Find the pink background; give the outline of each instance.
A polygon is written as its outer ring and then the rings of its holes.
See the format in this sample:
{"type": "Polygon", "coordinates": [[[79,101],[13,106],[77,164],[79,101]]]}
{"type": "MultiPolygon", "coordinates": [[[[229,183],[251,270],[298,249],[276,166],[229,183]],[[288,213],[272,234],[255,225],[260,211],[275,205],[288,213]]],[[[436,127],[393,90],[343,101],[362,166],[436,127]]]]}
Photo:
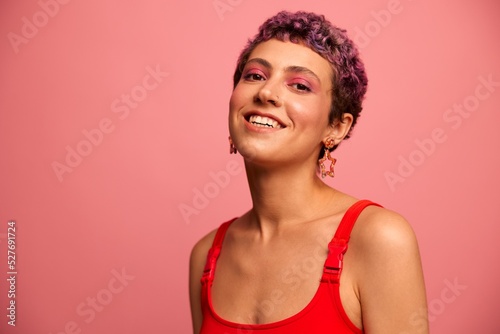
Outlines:
{"type": "Polygon", "coordinates": [[[0,277],[7,276],[7,220],[17,220],[17,327],[7,326],[7,289],[4,278],[0,286],[0,332],[5,333],[191,333],[187,288],[188,256],[193,243],[222,222],[249,209],[250,203],[241,157],[228,155],[227,109],[233,70],[238,52],[264,19],[282,9],[323,12],[333,23],[346,28],[359,44],[371,80],[364,111],[353,136],[336,151],[336,178],[328,183],[360,198],[369,198],[403,214],[410,221],[419,237],[433,333],[499,333],[500,263],[499,239],[500,101],[500,4],[495,0],[466,1],[394,0],[360,1],[267,1],[261,0],[133,1],[1,1],[0,10],[0,277]],[[74,156],[66,163],[68,150],[80,150],[80,161],[74,156]],[[129,106],[120,100],[132,94],[129,106]],[[465,104],[462,115],[452,110],[465,104]],[[67,167],[55,173],[54,164],[67,167]],[[158,70],[155,80],[148,72],[158,70]],[[488,78],[497,84],[484,85],[488,78]]]}

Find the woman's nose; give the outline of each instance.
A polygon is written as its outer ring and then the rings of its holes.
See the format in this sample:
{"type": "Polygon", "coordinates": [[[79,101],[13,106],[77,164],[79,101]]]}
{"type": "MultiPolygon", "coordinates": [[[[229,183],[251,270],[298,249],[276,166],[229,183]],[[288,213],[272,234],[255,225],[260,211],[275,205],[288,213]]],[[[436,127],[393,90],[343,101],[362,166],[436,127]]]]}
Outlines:
{"type": "Polygon", "coordinates": [[[281,106],[283,102],[281,98],[279,97],[278,93],[278,89],[274,86],[272,86],[268,81],[259,91],[255,99],[256,101],[264,104],[269,103],[277,107],[281,106]]]}

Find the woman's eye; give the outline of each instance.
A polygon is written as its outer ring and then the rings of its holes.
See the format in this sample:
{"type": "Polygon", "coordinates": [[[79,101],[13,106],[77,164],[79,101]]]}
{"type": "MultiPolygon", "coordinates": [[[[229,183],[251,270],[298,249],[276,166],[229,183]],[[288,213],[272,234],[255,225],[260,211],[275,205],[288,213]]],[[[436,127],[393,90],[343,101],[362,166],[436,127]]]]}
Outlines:
{"type": "Polygon", "coordinates": [[[312,90],[306,85],[301,83],[295,83],[291,85],[291,86],[300,91],[305,91],[307,92],[312,90]]]}
{"type": "Polygon", "coordinates": [[[264,77],[261,75],[257,73],[249,73],[244,76],[245,80],[259,81],[264,80],[264,77]]]}

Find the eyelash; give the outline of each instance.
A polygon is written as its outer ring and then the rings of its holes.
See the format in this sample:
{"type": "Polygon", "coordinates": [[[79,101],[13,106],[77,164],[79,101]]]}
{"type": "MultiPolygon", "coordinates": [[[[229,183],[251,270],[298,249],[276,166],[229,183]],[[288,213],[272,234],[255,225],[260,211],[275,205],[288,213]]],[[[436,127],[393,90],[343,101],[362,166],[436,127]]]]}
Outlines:
{"type": "Polygon", "coordinates": [[[291,85],[291,86],[295,86],[295,89],[299,90],[297,91],[302,91],[302,92],[304,91],[311,92],[311,88],[306,85],[307,84],[299,83],[294,83],[292,84],[291,85]],[[304,89],[299,89],[299,87],[302,88],[304,89]]]}
{"type": "Polygon", "coordinates": [[[260,81],[264,79],[264,75],[263,77],[262,75],[257,73],[251,73],[253,72],[245,74],[243,78],[246,80],[260,81]],[[260,78],[255,78],[255,76],[257,76],[260,78]]]}
{"type": "MultiPolygon", "coordinates": [[[[254,72],[249,72],[244,75],[243,74],[243,79],[249,81],[261,81],[266,80],[264,76],[258,73],[254,72]]],[[[309,86],[303,83],[292,83],[288,85],[292,87],[295,89],[300,92],[311,92],[312,90],[309,86]]]]}

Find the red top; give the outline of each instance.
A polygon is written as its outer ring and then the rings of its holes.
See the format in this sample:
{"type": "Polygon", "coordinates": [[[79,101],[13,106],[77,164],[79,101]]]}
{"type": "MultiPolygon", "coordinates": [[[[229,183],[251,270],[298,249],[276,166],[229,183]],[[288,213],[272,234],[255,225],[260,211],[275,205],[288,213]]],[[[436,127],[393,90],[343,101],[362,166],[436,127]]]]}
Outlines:
{"type": "Polygon", "coordinates": [[[258,332],[264,334],[324,333],[347,334],[355,333],[359,334],[364,333],[353,324],[347,316],[341,303],[339,292],[339,282],[342,269],[343,257],[347,249],[351,231],[358,216],[365,207],[371,205],[381,206],[365,199],[357,202],[347,210],[342,219],[333,238],[328,246],[329,250],[320,284],[313,298],[305,308],[291,317],[275,322],[263,324],[239,324],[223,319],[214,311],[211,298],[211,290],[217,261],[225,234],[229,226],[235,219],[222,224],[217,231],[212,247],[208,253],[205,269],[201,280],[202,284],[202,303],[203,321],[200,334],[238,334],[258,332]]]}

